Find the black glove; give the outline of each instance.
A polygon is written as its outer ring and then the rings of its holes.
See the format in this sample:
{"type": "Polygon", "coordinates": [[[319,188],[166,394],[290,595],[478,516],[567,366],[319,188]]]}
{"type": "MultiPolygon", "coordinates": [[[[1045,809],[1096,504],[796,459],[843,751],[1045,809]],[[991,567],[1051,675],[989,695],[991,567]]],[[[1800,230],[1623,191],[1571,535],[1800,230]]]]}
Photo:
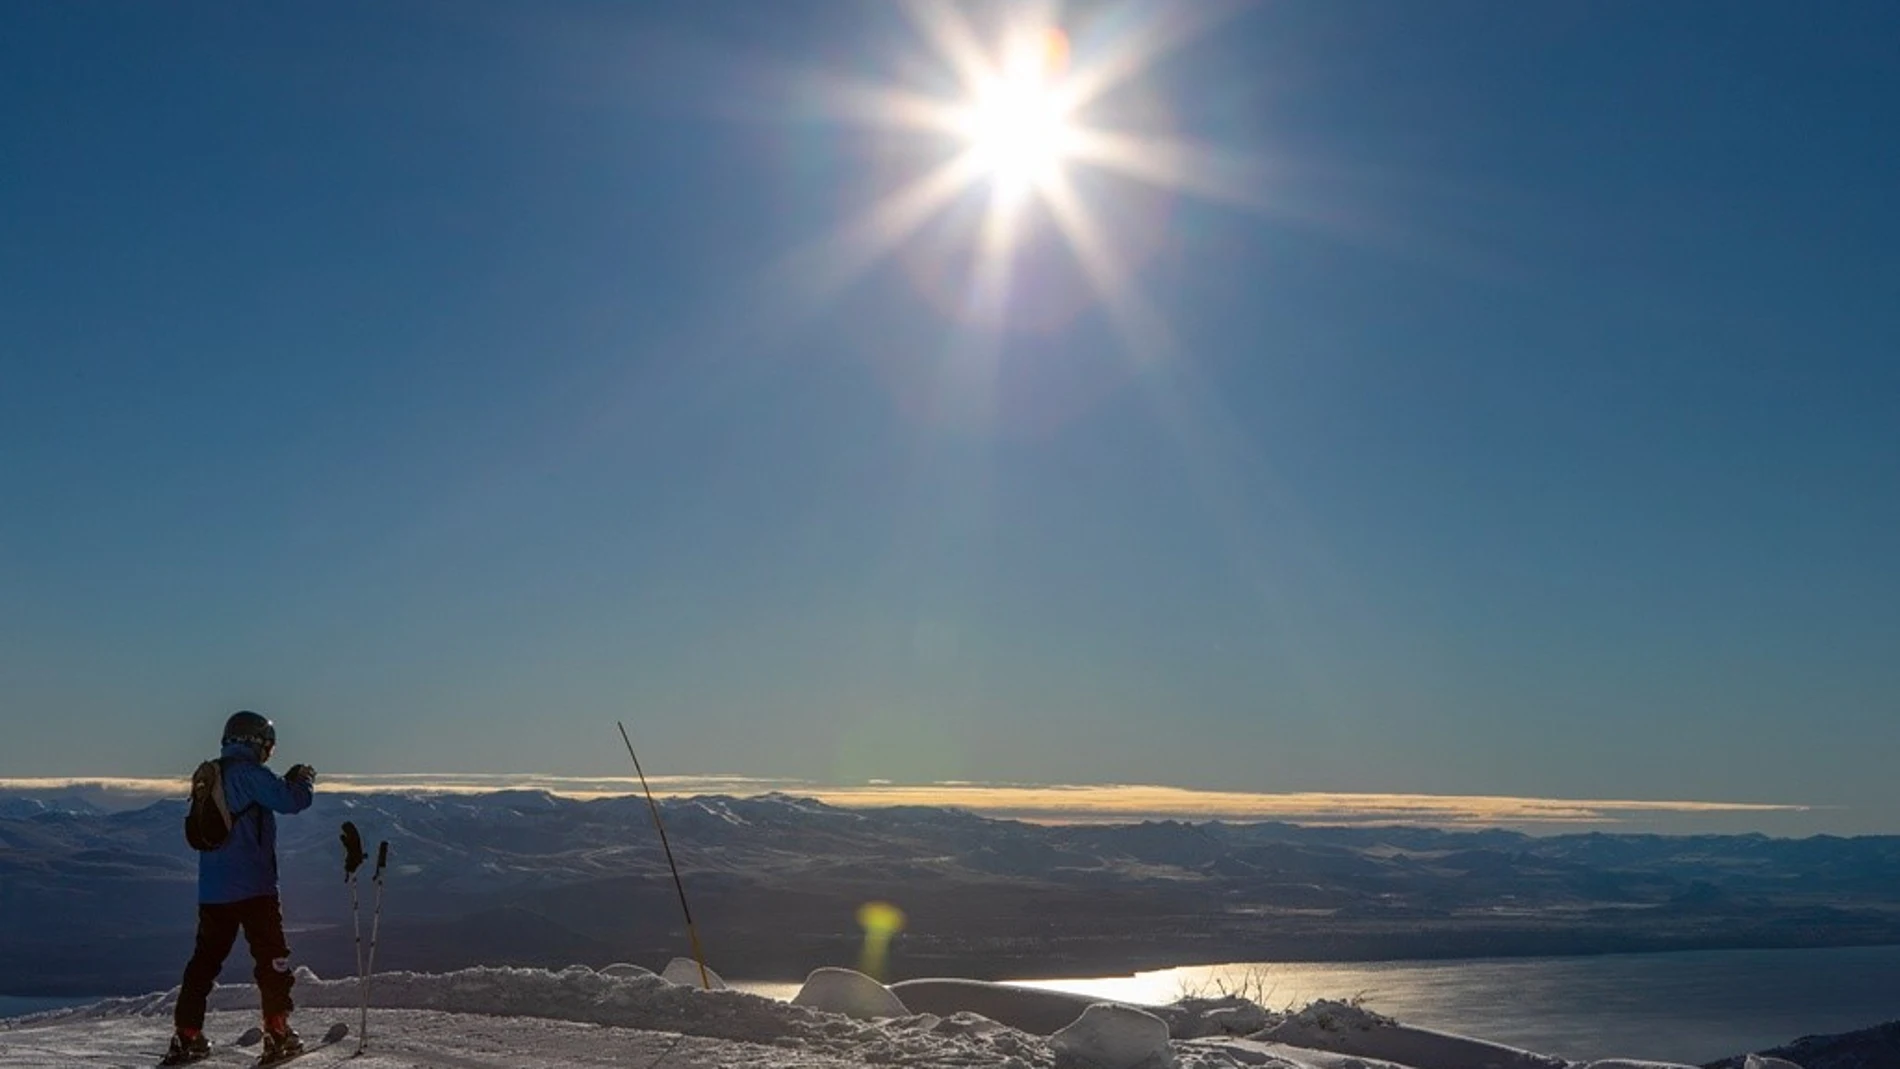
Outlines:
{"type": "Polygon", "coordinates": [[[295,764],[284,774],[287,780],[301,783],[306,786],[314,786],[317,774],[314,768],[305,764],[295,764]]]}
{"type": "Polygon", "coordinates": [[[346,881],[352,877],[365,860],[366,856],[358,830],[352,821],[344,821],[341,826],[341,833],[339,837],[345,851],[344,865],[346,874],[346,881]]]}

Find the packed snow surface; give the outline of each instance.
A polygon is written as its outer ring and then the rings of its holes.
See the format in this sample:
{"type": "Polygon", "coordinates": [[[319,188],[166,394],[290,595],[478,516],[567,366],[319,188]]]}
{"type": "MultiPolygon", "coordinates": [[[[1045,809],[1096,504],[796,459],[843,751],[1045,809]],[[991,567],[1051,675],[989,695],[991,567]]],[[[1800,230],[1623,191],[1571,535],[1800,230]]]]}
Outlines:
{"type": "MultiPolygon", "coordinates": [[[[968,980],[917,981],[890,987],[847,969],[818,969],[793,1003],[724,988],[701,990],[698,971],[675,962],[664,971],[691,981],[681,984],[643,970],[477,968],[442,974],[388,973],[375,976],[366,1050],[357,1057],[357,1034],[298,1059],[298,1069],[432,1067],[459,1069],[563,1069],[569,1067],[824,1069],[867,1066],[1051,1069],[1486,1069],[1675,1069],[1663,1063],[1627,1060],[1574,1063],[1479,1040],[1402,1025],[1353,1005],[1323,1001],[1291,1015],[1271,1013],[1237,998],[1184,1000],[1168,1007],[1138,1007],[1080,999],[1064,1004],[1037,990],[968,980]],[[907,989],[932,1012],[915,1012],[901,997],[907,989]],[[1036,1024],[1031,1032],[1003,1020],[1036,1024]]],[[[0,1069],[154,1065],[167,1040],[175,991],[0,1021],[0,1069]]],[[[215,1043],[210,1069],[252,1065],[257,1049],[233,1044],[255,1021],[256,992],[248,985],[222,985],[213,993],[207,1031],[215,1043]]],[[[358,980],[325,980],[300,969],[296,1018],[307,1037],[319,1036],[336,1021],[358,1027],[358,980]]],[[[1763,1063],[1760,1069],[1788,1069],[1787,1063],[1763,1063]]]]}
{"type": "Polygon", "coordinates": [[[791,1004],[866,1020],[909,1016],[910,1010],[889,988],[869,976],[849,969],[828,967],[814,970],[791,1004]]]}
{"type": "Polygon", "coordinates": [[[1051,1036],[1049,1042],[1059,1063],[1068,1062],[1082,1066],[1098,1066],[1102,1069],[1141,1069],[1171,1065],[1173,1061],[1168,1025],[1158,1017],[1132,1006],[1099,1003],[1091,1005],[1073,1022],[1051,1036]]]}
{"type": "Polygon", "coordinates": [[[670,961],[660,975],[664,979],[675,984],[696,987],[701,987],[711,990],[725,990],[729,986],[716,972],[693,959],[677,957],[670,961]]]}

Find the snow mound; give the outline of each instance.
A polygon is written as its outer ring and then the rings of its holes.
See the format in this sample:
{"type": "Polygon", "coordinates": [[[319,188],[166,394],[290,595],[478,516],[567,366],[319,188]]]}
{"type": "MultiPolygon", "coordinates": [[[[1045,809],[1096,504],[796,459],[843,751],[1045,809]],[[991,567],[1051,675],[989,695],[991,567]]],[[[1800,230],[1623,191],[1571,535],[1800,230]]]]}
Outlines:
{"type": "Polygon", "coordinates": [[[1050,1035],[1074,1022],[1090,1005],[1104,1000],[1085,995],[985,981],[955,978],[918,978],[890,984],[890,989],[911,1011],[946,1016],[959,1013],[975,1014],[1003,1025],[1037,1035],[1050,1035]]]}
{"type": "Polygon", "coordinates": [[[834,967],[824,967],[812,971],[791,1004],[860,1019],[871,1019],[909,1016],[910,1012],[902,1000],[887,987],[868,975],[849,969],[834,967]]]}
{"type": "MultiPolygon", "coordinates": [[[[1699,1069],[1699,1067],[1675,1063],[1617,1058],[1597,1060],[1577,1065],[1574,1069],[1699,1069]]],[[[1745,1056],[1744,1069],[1803,1069],[1800,1065],[1783,1059],[1751,1053],[1745,1056]]]]}
{"type": "MultiPolygon", "coordinates": [[[[936,977],[902,980],[888,987],[912,1012],[944,1015],[973,1013],[1027,1033],[1048,1036],[1075,1022],[1091,1004],[1116,1001],[1081,994],[981,980],[936,977]]],[[[1248,1035],[1279,1021],[1281,1016],[1241,997],[1226,996],[1218,998],[1187,998],[1166,1006],[1137,1006],[1165,1021],[1174,1040],[1248,1035]]]]}
{"type": "Polygon", "coordinates": [[[1284,1016],[1242,997],[1229,995],[1216,998],[1184,998],[1170,1005],[1145,1008],[1168,1023],[1171,1036],[1177,1040],[1211,1037],[1245,1036],[1259,1032],[1283,1020],[1284,1016]]]}
{"type": "Polygon", "coordinates": [[[1244,1039],[1207,1039],[1188,1040],[1177,1048],[1184,1063],[1196,1069],[1226,1069],[1230,1066],[1264,1066],[1270,1069],[1410,1069],[1393,1062],[1301,1048],[1283,1044],[1244,1039]]]}
{"type": "Polygon", "coordinates": [[[693,959],[675,956],[668,964],[660,975],[664,979],[673,984],[709,990],[729,990],[727,983],[714,971],[709,967],[705,968],[702,981],[701,965],[693,959]]]}
{"type": "Polygon", "coordinates": [[[1116,1003],[1097,1003],[1089,1006],[1079,1018],[1050,1037],[1049,1044],[1056,1054],[1058,1069],[1074,1066],[1078,1069],[1142,1069],[1174,1065],[1167,1024],[1158,1017],[1132,1006],[1116,1003]]]}
{"type": "Polygon", "coordinates": [[[1251,1038],[1293,1046],[1388,1061],[1418,1069],[1570,1069],[1568,1061],[1503,1045],[1428,1029],[1401,1025],[1388,1018],[1349,1003],[1322,999],[1280,1022],[1255,1034],[1251,1038]]]}
{"type": "Polygon", "coordinates": [[[628,978],[656,975],[650,970],[636,964],[621,962],[606,965],[598,970],[600,975],[613,977],[628,978]]]}

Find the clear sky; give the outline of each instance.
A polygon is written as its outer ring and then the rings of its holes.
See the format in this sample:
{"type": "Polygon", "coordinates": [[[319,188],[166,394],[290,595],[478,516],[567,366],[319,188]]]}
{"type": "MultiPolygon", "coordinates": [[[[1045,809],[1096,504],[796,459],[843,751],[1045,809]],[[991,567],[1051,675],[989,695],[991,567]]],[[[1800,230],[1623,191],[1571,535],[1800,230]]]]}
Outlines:
{"type": "Polygon", "coordinates": [[[1039,76],[1052,86],[1096,85],[1032,176],[1010,184],[989,133],[930,122],[965,102],[971,49],[1006,59],[1033,6],[942,11],[867,0],[683,0],[677,3],[6,4],[0,26],[0,776],[177,775],[212,748],[224,713],[247,705],[278,718],[285,757],[348,773],[623,773],[615,718],[632,727],[650,771],[863,782],[1143,783],[1240,791],[1399,792],[1839,805],[1838,829],[1900,832],[1900,34],[1896,5],[1388,2],[1063,6],[1039,76]],[[969,182],[931,182],[976,145],[969,182]]]}

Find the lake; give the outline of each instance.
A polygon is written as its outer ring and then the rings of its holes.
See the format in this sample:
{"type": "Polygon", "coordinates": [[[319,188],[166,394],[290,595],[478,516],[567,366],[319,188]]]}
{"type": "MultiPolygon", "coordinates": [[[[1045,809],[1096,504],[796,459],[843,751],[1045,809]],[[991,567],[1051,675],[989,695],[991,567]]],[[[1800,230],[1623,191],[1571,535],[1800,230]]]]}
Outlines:
{"type": "Polygon", "coordinates": [[[21,997],[0,995],[0,1018],[35,1013],[47,1010],[87,1004],[100,1000],[96,997],[21,997]]]}
{"type": "Polygon", "coordinates": [[[1367,1008],[1407,1023],[1479,1037],[1573,1059],[1623,1056],[1694,1063],[1784,1044],[1802,1035],[1851,1031],[1900,1018],[1900,946],[1787,950],[1739,950],[1577,957],[1347,963],[1247,963],[1177,968],[1124,976],[1018,981],[1034,986],[1144,1003],[1168,1003],[1188,992],[1213,992],[1217,984],[1258,986],[1269,1008],[1299,1007],[1314,999],[1363,997],[1367,1008]]]}

